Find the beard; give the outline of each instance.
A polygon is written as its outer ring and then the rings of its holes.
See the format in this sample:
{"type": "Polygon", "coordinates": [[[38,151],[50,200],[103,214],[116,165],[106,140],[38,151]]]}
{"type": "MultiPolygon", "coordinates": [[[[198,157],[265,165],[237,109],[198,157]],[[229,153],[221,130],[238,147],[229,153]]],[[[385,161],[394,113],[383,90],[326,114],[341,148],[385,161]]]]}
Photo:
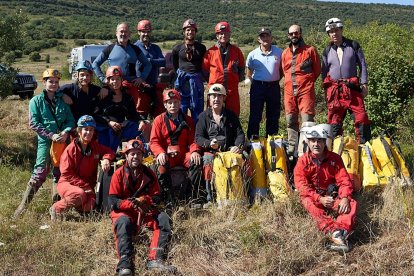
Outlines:
{"type": "Polygon", "coordinates": [[[300,36],[300,38],[295,38],[291,39],[291,43],[296,46],[303,40],[300,36]]]}

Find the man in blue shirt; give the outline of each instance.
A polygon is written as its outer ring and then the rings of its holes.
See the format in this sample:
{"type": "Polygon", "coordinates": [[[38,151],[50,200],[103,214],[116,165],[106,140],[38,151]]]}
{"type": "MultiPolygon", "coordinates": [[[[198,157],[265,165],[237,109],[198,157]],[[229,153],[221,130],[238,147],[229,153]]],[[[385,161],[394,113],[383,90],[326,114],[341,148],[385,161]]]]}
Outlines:
{"type": "MultiPolygon", "coordinates": [[[[156,110],[164,109],[163,102],[156,100],[163,97],[157,96],[156,86],[158,82],[158,77],[160,68],[166,66],[166,61],[159,46],[155,44],[151,43],[151,39],[152,25],[150,21],[145,19],[138,22],[137,28],[139,39],[135,43],[139,48],[151,64],[152,68],[146,80],[145,88],[140,91],[139,95],[139,99],[137,103],[137,111],[146,110],[150,113],[153,118],[155,118],[156,110]]],[[[142,65],[139,65],[140,70],[144,69],[142,65]]]]}
{"type": "Polygon", "coordinates": [[[130,40],[131,32],[128,24],[124,22],[118,24],[116,32],[117,41],[103,50],[93,63],[93,70],[98,77],[103,83],[107,83],[105,76],[100,67],[107,59],[110,66],[119,66],[123,73],[123,79],[131,83],[135,86],[139,86],[142,82],[146,80],[151,70],[152,66],[149,60],[145,56],[140,49],[131,43],[130,40]],[[138,70],[142,63],[143,69],[142,71],[138,70]]]}
{"type": "Polygon", "coordinates": [[[138,46],[147,59],[151,62],[152,68],[146,80],[147,83],[151,85],[156,85],[160,67],[165,67],[166,63],[165,59],[159,46],[155,44],[151,43],[151,38],[152,26],[150,20],[142,20],[138,22],[137,29],[139,37],[139,40],[136,41],[135,45],[138,46]]]}
{"type": "Polygon", "coordinates": [[[255,135],[259,135],[259,128],[265,102],[266,104],[266,135],[270,135],[277,134],[279,129],[280,105],[280,88],[279,81],[283,75],[281,68],[281,61],[282,49],[272,45],[272,37],[270,29],[266,28],[260,28],[258,36],[259,47],[249,53],[246,64],[247,70],[245,84],[251,83],[250,94],[250,111],[247,135],[250,140],[255,135]]]}

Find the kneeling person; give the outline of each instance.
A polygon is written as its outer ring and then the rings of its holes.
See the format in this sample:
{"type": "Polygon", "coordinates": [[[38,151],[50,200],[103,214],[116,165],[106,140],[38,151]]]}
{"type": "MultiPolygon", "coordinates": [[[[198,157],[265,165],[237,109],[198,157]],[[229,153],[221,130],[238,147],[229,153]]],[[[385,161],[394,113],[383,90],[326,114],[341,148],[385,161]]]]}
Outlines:
{"type": "Polygon", "coordinates": [[[224,86],[220,84],[213,84],[209,89],[208,95],[209,108],[200,114],[196,129],[195,137],[197,145],[198,145],[204,149],[203,164],[204,178],[206,182],[207,193],[207,200],[211,202],[212,198],[209,188],[211,184],[212,174],[212,165],[214,157],[214,153],[219,151],[223,152],[228,151],[235,153],[241,153],[245,142],[245,136],[238,117],[231,111],[225,108],[224,104],[226,96],[226,90],[224,86]]]}
{"type": "Polygon", "coordinates": [[[61,199],[50,208],[51,219],[54,220],[62,213],[66,210],[73,207],[82,212],[90,212],[95,206],[96,198],[94,190],[97,178],[97,165],[102,158],[101,164],[103,172],[108,172],[110,168],[110,161],[115,158],[114,152],[109,148],[98,143],[96,139],[96,123],[92,116],[88,115],[81,116],[77,122],[77,126],[78,137],[73,140],[66,148],[60,160],[60,166],[61,176],[57,186],[57,190],[61,199]]]}
{"type": "Polygon", "coordinates": [[[320,124],[303,130],[308,141],[309,151],[300,157],[294,170],[294,175],[295,185],[300,195],[302,204],[316,222],[319,229],[330,236],[331,243],[330,248],[342,252],[347,252],[350,250],[347,240],[348,235],[352,232],[357,208],[357,202],[352,198],[353,186],[350,178],[339,155],[328,150],[326,146],[326,140],[328,137],[328,132],[320,124]],[[333,213],[336,219],[330,216],[329,212],[333,213]]]}
{"type": "Polygon", "coordinates": [[[159,212],[156,206],[160,201],[160,187],[156,176],[152,170],[142,164],[144,152],[144,146],[142,142],[134,139],[129,141],[123,150],[126,158],[124,165],[115,171],[111,181],[109,193],[109,199],[112,210],[111,217],[115,236],[115,240],[119,261],[117,267],[118,275],[133,275],[134,266],[133,262],[134,256],[134,250],[132,240],[132,235],[138,231],[141,224],[153,230],[154,231],[151,242],[147,265],[147,269],[157,269],[166,272],[173,272],[174,267],[170,266],[164,264],[166,254],[165,250],[172,233],[168,215],[164,212],[159,212]]]}

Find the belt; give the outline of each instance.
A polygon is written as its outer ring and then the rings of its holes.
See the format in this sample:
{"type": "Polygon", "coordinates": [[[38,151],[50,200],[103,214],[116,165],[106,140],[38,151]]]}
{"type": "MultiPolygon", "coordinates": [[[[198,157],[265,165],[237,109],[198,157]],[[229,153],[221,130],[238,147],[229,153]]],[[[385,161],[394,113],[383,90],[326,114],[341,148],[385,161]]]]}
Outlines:
{"type": "Polygon", "coordinates": [[[268,86],[275,85],[279,83],[279,79],[278,81],[266,81],[254,80],[253,78],[253,81],[254,83],[268,86]]]}

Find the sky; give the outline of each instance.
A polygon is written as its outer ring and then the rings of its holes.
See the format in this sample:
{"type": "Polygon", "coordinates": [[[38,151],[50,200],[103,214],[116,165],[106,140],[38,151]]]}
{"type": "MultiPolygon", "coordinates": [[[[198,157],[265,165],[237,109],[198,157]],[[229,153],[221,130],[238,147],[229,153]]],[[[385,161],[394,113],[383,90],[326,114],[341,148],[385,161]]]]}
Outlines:
{"type": "Polygon", "coordinates": [[[325,1],[332,2],[345,2],[362,3],[377,3],[388,4],[392,4],[409,5],[414,6],[414,0],[320,0],[318,1],[322,1],[327,2],[325,1]]]}

